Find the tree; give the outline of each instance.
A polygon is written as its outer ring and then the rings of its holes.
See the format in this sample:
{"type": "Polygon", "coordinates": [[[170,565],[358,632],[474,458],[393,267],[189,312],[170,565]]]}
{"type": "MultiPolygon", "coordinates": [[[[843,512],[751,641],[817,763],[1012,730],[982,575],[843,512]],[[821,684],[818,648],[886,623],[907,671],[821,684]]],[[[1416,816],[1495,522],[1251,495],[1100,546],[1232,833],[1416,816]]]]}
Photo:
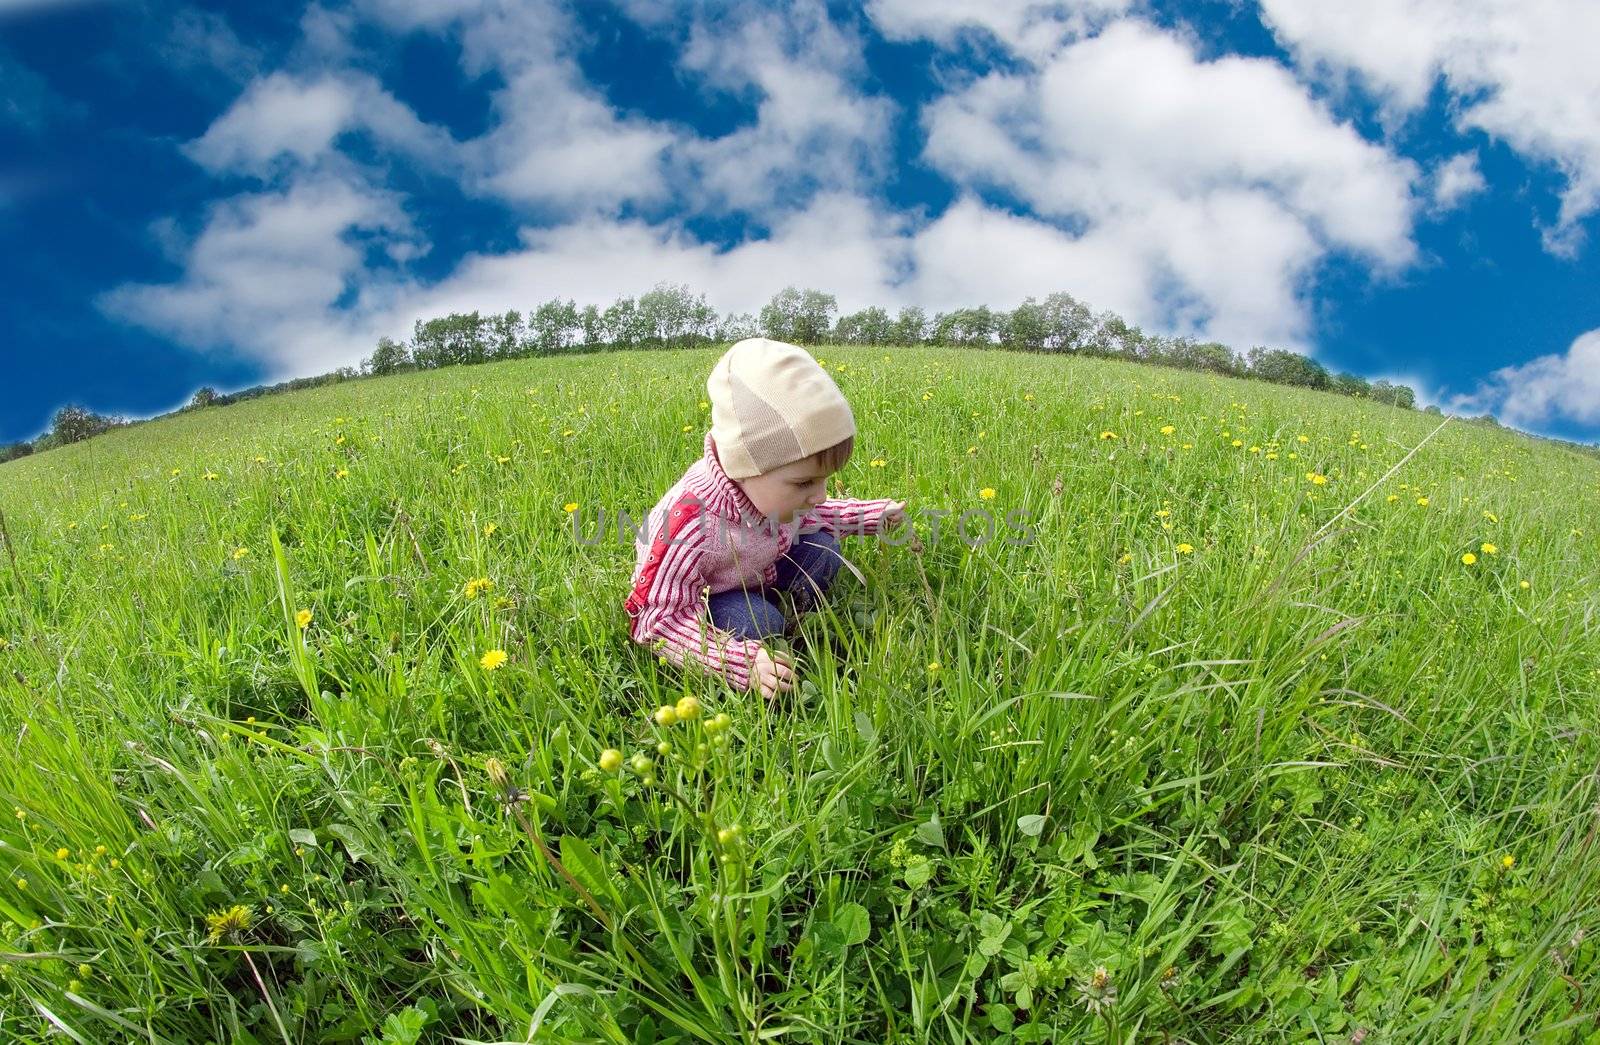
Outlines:
{"type": "Polygon", "coordinates": [[[725,316],[716,327],[714,341],[732,343],[752,337],[760,336],[760,328],[755,317],[748,312],[725,316]]]}
{"type": "Polygon", "coordinates": [[[1338,393],[1354,397],[1366,398],[1371,396],[1375,387],[1360,376],[1345,372],[1340,372],[1333,377],[1332,390],[1338,393]]]}
{"type": "Polygon", "coordinates": [[[999,342],[1009,348],[1037,351],[1045,347],[1049,333],[1045,309],[1030,295],[1010,313],[998,313],[997,318],[999,342]]]}
{"type": "Polygon", "coordinates": [[[212,386],[201,386],[193,395],[189,404],[189,408],[201,408],[215,405],[220,397],[217,392],[212,386]]]}
{"type": "Polygon", "coordinates": [[[800,291],[790,285],[778,292],[760,312],[760,325],[766,337],[804,345],[820,344],[830,331],[832,314],[838,309],[835,296],[811,289],[800,291]]]}
{"type": "Polygon", "coordinates": [[[1384,379],[1380,379],[1372,384],[1370,395],[1374,401],[1397,406],[1408,409],[1414,408],[1415,402],[1415,391],[1408,386],[1401,384],[1392,384],[1384,379]]]}
{"type": "Polygon", "coordinates": [[[522,316],[517,310],[513,309],[501,314],[493,315],[489,318],[487,339],[489,356],[496,359],[511,358],[521,354],[524,348],[526,330],[522,316]]]}
{"type": "Polygon", "coordinates": [[[452,313],[445,317],[415,322],[413,336],[413,359],[420,368],[427,368],[484,362],[488,357],[485,325],[477,310],[466,314],[452,313]]]}
{"type": "Polygon", "coordinates": [[[1322,389],[1328,389],[1332,383],[1331,375],[1321,364],[1297,353],[1281,349],[1269,350],[1257,345],[1248,353],[1247,372],[1250,377],[1281,384],[1322,389]]]}
{"type": "Polygon", "coordinates": [[[80,441],[102,433],[123,423],[120,419],[97,414],[79,405],[65,405],[57,410],[52,420],[51,430],[45,438],[49,446],[59,446],[80,441]]]}
{"type": "Polygon", "coordinates": [[[362,362],[361,367],[365,373],[377,376],[397,373],[411,368],[413,364],[408,346],[385,336],[380,338],[374,352],[362,362]]]}
{"type": "Polygon", "coordinates": [[[873,306],[840,318],[835,326],[832,340],[838,343],[864,345],[883,345],[892,343],[895,325],[890,319],[886,311],[880,307],[873,306]]]}
{"type": "Polygon", "coordinates": [[[574,345],[581,331],[580,316],[574,300],[553,299],[539,306],[528,320],[526,346],[532,351],[541,354],[551,354],[564,351],[574,345]]]}
{"type": "Polygon", "coordinates": [[[1044,347],[1048,350],[1071,352],[1082,351],[1086,346],[1094,326],[1093,316],[1088,307],[1066,292],[1057,292],[1048,295],[1042,305],[1044,320],[1047,331],[1044,347]]]}
{"type": "Polygon", "coordinates": [[[30,454],[35,451],[32,443],[25,441],[0,446],[0,463],[17,459],[30,454]]]}
{"type": "Polygon", "coordinates": [[[638,344],[642,339],[643,333],[636,302],[633,298],[624,296],[619,298],[605,310],[602,320],[606,343],[614,345],[631,346],[638,344]]]}
{"type": "Polygon", "coordinates": [[[920,345],[926,340],[928,332],[928,319],[924,310],[919,306],[906,306],[901,308],[895,323],[893,338],[895,343],[910,346],[920,345]]]}
{"type": "Polygon", "coordinates": [[[687,285],[658,283],[653,289],[640,297],[638,304],[639,326],[645,341],[666,345],[681,345],[708,338],[716,325],[716,311],[707,304],[703,295],[693,295],[687,285]]]}
{"type": "Polygon", "coordinates": [[[583,345],[591,347],[604,344],[605,332],[602,314],[598,306],[591,303],[584,306],[579,315],[579,326],[583,345]]]}

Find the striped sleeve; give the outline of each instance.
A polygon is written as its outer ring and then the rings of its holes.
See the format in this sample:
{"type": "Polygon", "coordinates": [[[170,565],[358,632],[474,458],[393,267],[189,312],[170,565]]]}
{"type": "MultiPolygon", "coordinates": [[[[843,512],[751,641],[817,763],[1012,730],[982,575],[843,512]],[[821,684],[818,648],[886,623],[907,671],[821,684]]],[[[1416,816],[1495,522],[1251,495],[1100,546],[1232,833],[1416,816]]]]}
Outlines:
{"type": "Polygon", "coordinates": [[[823,501],[803,517],[797,532],[808,532],[821,528],[836,537],[880,534],[883,529],[883,516],[895,501],[891,498],[864,500],[830,498],[823,501]]]}
{"type": "Polygon", "coordinates": [[[630,617],[630,635],[634,641],[649,645],[660,641],[662,655],[681,668],[691,661],[727,679],[736,689],[748,688],[756,656],[762,644],[714,627],[702,619],[704,585],[700,566],[703,542],[701,506],[691,493],[677,499],[668,511],[664,526],[649,520],[647,524],[658,529],[635,584],[624,605],[630,617]]]}

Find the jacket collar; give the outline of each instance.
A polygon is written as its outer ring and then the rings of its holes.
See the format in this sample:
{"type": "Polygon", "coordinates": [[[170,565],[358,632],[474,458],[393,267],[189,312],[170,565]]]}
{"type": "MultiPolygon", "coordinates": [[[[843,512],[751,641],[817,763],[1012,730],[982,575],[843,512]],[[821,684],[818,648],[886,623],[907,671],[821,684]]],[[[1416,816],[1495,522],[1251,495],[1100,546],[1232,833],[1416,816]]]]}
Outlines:
{"type": "Polygon", "coordinates": [[[730,516],[738,518],[746,524],[755,524],[765,517],[735,481],[728,476],[721,465],[711,433],[707,431],[704,440],[704,458],[712,499],[717,503],[713,506],[730,516]]]}

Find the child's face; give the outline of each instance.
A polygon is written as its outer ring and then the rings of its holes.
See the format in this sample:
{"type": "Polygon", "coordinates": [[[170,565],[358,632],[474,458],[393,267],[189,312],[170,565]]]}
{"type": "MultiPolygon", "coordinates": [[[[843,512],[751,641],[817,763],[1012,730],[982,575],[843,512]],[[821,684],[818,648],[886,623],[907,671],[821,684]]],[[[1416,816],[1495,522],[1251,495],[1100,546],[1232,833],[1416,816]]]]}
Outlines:
{"type": "Polygon", "coordinates": [[[826,499],[826,474],[821,469],[817,454],[766,473],[737,481],[751,501],[762,514],[782,524],[790,522],[826,499]]]}

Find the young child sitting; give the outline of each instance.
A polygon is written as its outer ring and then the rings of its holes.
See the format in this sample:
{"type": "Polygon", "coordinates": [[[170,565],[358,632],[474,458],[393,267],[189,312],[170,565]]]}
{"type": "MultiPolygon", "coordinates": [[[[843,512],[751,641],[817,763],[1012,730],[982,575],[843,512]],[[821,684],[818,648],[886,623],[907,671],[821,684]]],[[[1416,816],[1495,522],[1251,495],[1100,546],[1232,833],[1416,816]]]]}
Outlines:
{"type": "Polygon", "coordinates": [[[839,536],[874,535],[894,528],[904,521],[904,501],[826,498],[826,479],[849,461],[856,429],[849,403],[826,371],[801,347],[764,338],[749,338],[732,345],[714,367],[706,385],[713,416],[702,456],[657,502],[636,539],[637,562],[624,606],[630,618],[630,638],[642,644],[659,644],[663,656],[679,666],[692,659],[742,690],[756,684],[769,700],[794,685],[794,662],[767,649],[760,640],[793,630],[775,595],[788,591],[797,615],[811,608],[829,587],[839,566],[839,536]]]}

